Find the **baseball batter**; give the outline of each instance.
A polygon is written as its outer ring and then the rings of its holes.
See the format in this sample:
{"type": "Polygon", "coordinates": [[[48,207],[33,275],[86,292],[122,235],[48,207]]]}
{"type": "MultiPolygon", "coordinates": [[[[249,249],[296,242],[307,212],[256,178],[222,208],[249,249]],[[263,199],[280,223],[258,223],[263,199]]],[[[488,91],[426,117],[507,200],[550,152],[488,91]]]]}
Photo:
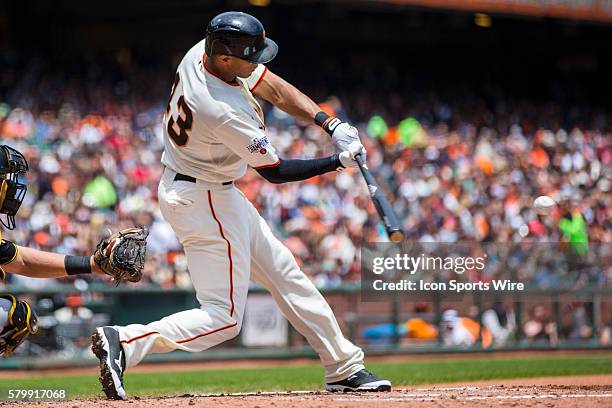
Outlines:
{"type": "Polygon", "coordinates": [[[177,313],[152,323],[100,327],[93,334],[94,342],[104,352],[99,355],[101,366],[100,381],[108,398],[125,399],[123,376],[125,368],[135,366],[148,354],[181,350],[199,352],[235,337],[240,332],[250,279],[268,289],[287,318],[318,353],[325,368],[326,389],[333,391],[389,391],[391,383],[365,370],[362,350],[345,339],[328,304],[298,266],[292,254],[273,234],[265,221],[234,183],[251,166],[263,177],[273,183],[297,181],[356,165],[355,156],[366,154],[355,128],[323,113],[313,101],[264,66],[276,56],[278,46],[266,36],[262,25],[256,18],[241,12],[227,12],[214,17],[208,25],[205,38],[188,51],[177,70],[163,122],[165,145],[162,161],[166,168],[159,185],[158,196],[163,216],[172,226],[184,248],[192,281],[201,307],[177,313]],[[279,158],[266,135],[262,110],[253,95],[257,95],[297,118],[317,123],[330,134],[340,153],[329,157],[309,160],[286,160],[279,158]]]}

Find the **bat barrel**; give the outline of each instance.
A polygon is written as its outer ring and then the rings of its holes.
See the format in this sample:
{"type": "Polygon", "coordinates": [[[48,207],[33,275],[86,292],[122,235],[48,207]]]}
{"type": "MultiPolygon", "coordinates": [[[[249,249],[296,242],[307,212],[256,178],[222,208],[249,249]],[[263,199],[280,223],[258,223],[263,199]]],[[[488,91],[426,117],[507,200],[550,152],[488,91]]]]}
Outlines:
{"type": "Polygon", "coordinates": [[[389,202],[378,185],[372,174],[365,164],[361,155],[357,155],[356,160],[360,170],[368,187],[372,200],[385,228],[390,240],[393,242],[401,242],[404,237],[404,233],[390,203],[389,202]]]}

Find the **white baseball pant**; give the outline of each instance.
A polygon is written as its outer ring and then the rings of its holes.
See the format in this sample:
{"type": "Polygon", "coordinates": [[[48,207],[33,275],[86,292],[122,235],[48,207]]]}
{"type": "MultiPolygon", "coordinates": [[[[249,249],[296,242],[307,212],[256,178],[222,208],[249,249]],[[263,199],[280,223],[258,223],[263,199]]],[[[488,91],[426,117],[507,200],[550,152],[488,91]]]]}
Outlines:
{"type": "Polygon", "coordinates": [[[254,281],[269,290],[285,316],[317,352],[325,368],[326,382],[340,381],[363,369],[363,351],[344,337],[330,307],[312,283],[299,268],[291,252],[274,236],[266,222],[239,189],[232,184],[227,186],[203,182],[173,181],[176,173],[166,168],[158,189],[159,201],[163,216],[172,226],[184,248],[192,281],[201,307],[177,313],[146,325],[134,324],[118,328],[128,368],[137,364],[148,354],[168,352],[177,349],[193,352],[199,352],[235,337],[240,331],[251,274],[254,281]]]}

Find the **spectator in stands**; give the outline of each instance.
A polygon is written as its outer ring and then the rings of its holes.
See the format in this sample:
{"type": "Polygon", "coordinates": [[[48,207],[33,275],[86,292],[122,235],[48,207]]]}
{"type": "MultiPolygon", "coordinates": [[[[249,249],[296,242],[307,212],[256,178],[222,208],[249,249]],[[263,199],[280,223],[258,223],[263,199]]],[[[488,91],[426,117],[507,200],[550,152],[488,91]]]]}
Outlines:
{"type": "Polygon", "coordinates": [[[79,347],[87,347],[90,342],[89,334],[91,330],[91,320],[93,317],[93,313],[90,309],[86,307],[83,299],[79,293],[73,293],[66,296],[65,302],[65,306],[55,311],[54,316],[57,320],[61,329],[61,337],[63,341],[68,341],[73,345],[79,347]]]}
{"type": "Polygon", "coordinates": [[[589,318],[589,310],[592,310],[592,303],[577,303],[565,304],[564,303],[561,315],[561,326],[559,329],[559,333],[560,337],[570,340],[585,340],[593,337],[593,328],[589,318]]]}
{"type": "Polygon", "coordinates": [[[395,325],[391,323],[386,323],[368,326],[362,329],[361,336],[371,344],[389,344],[396,340],[401,340],[405,344],[411,344],[413,340],[420,341],[434,341],[438,339],[438,329],[431,323],[426,318],[429,313],[427,303],[423,302],[415,304],[413,317],[409,318],[406,322],[395,325]]]}
{"type": "Polygon", "coordinates": [[[558,343],[558,338],[557,327],[555,323],[551,321],[548,310],[543,305],[538,305],[532,308],[529,318],[523,325],[523,332],[529,342],[547,341],[554,345],[558,343]]]}
{"type": "Polygon", "coordinates": [[[502,302],[495,302],[491,308],[485,311],[482,315],[482,321],[483,325],[491,335],[494,347],[499,347],[503,346],[514,337],[516,328],[516,322],[514,312],[512,308],[507,306],[502,302]]]}
{"type": "Polygon", "coordinates": [[[486,327],[481,328],[480,324],[468,317],[460,317],[457,311],[453,309],[449,309],[443,312],[441,325],[442,327],[442,335],[445,346],[456,347],[467,348],[473,346],[480,338],[483,349],[491,346],[491,335],[486,327]]]}

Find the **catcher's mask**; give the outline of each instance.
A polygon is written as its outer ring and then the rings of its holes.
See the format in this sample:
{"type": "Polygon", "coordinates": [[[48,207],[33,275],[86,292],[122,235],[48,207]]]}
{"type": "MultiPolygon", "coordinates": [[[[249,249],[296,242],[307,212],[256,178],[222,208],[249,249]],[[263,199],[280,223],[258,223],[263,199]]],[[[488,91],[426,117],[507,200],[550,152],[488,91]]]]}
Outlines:
{"type": "Polygon", "coordinates": [[[0,145],[0,214],[6,215],[6,217],[0,217],[0,222],[7,228],[11,230],[15,228],[15,216],[21,205],[25,196],[27,190],[27,186],[19,181],[19,177],[24,175],[28,170],[28,164],[24,156],[18,151],[6,145],[0,145]]]}

